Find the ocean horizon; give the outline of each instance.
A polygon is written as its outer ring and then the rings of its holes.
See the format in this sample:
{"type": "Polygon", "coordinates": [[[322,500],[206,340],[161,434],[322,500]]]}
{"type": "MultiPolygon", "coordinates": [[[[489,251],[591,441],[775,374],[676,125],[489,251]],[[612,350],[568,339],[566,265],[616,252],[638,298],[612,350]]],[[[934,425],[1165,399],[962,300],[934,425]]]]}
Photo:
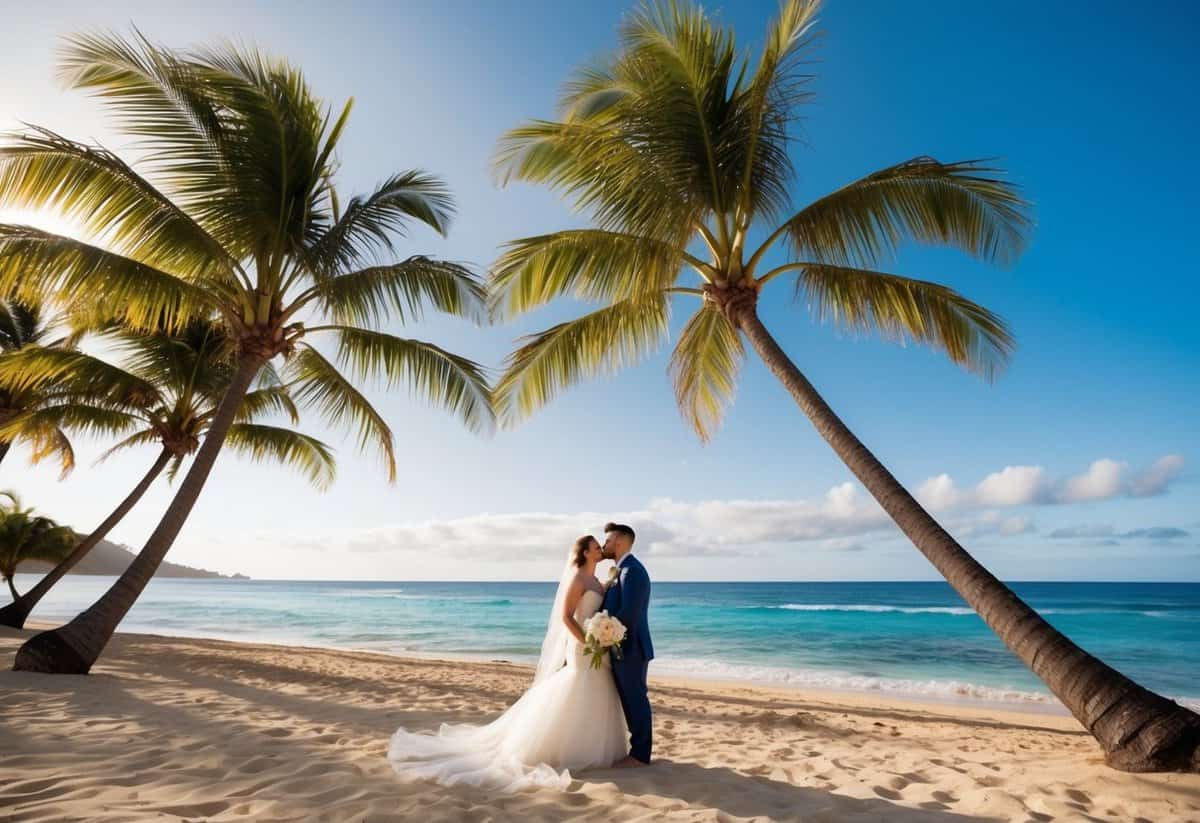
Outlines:
{"type": "MultiPolygon", "coordinates": [[[[655,582],[649,616],[657,653],[651,673],[783,687],[881,693],[914,699],[1014,704],[1022,708],[1060,710],[1060,704],[946,583],[938,581],[804,582],[655,582]]],[[[533,663],[537,658],[555,588],[552,582],[154,579],[120,627],[121,631],[289,645],[305,645],[403,655],[533,663]]],[[[1009,582],[1016,592],[1081,646],[1149,688],[1197,708],[1200,701],[1200,583],[1054,582],[1009,582]]],[[[91,604],[116,578],[104,576],[68,576],[55,587],[30,618],[36,621],[63,622],[91,604]]],[[[19,590],[36,583],[37,575],[17,575],[19,590]]]]}

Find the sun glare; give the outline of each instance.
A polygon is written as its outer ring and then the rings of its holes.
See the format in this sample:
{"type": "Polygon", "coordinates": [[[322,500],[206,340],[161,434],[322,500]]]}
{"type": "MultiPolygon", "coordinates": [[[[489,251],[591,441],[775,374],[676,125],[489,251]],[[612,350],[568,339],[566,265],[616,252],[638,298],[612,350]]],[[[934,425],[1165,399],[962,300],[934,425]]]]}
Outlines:
{"type": "Polygon", "coordinates": [[[89,235],[79,222],[68,219],[50,210],[5,209],[0,208],[0,223],[27,225],[52,233],[79,239],[85,238],[89,235]]]}

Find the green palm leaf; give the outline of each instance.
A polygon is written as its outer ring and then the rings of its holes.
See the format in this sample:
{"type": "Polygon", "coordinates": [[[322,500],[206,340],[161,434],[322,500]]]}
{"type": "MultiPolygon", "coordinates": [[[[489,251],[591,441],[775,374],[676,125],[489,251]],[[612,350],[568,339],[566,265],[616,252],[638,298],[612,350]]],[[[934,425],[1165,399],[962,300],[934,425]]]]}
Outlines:
{"type": "MultiPolygon", "coordinates": [[[[152,44],[138,33],[131,41],[108,33],[76,36],[68,40],[60,62],[60,76],[68,87],[92,92],[106,101],[128,132],[141,139],[151,165],[162,172],[172,196],[182,198],[184,203],[201,198],[206,188],[211,198],[225,201],[234,186],[232,159],[224,149],[232,138],[213,85],[207,82],[205,69],[152,44]]],[[[237,219],[210,208],[203,215],[189,210],[210,233],[224,242],[227,228],[235,224],[237,219]]]]}
{"type": "Polygon", "coordinates": [[[565,231],[511,241],[493,268],[490,285],[494,311],[503,316],[518,315],[563,295],[572,295],[585,300],[620,300],[646,292],[662,291],[674,282],[684,261],[703,269],[703,264],[679,247],[651,239],[615,232],[591,229],[565,231]]]}
{"type": "Polygon", "coordinates": [[[494,419],[490,398],[490,390],[484,369],[472,361],[450,353],[428,342],[391,336],[383,333],[348,327],[332,327],[339,339],[338,360],[363,379],[383,378],[389,387],[405,385],[416,395],[455,414],[473,431],[486,432],[492,430],[494,419]]]}
{"type": "MultiPolygon", "coordinates": [[[[56,402],[20,414],[0,425],[0,440],[26,439],[40,442],[53,439],[62,428],[68,428],[87,434],[99,436],[122,435],[141,422],[137,416],[116,409],[63,399],[56,402]]],[[[39,460],[46,455],[41,454],[39,460]]]]}
{"type": "Polygon", "coordinates": [[[36,346],[29,346],[0,358],[0,390],[12,392],[45,392],[142,407],[163,401],[161,394],[151,381],[83,352],[36,346]]]}
{"type": "Polygon", "coordinates": [[[733,402],[738,376],[745,354],[741,340],[737,332],[720,310],[706,300],[701,309],[694,314],[683,330],[671,358],[669,367],[680,412],[704,442],[708,442],[721,422],[726,408],[733,402]]]}
{"type": "Polygon", "coordinates": [[[507,360],[506,369],[494,391],[496,409],[501,421],[512,424],[527,417],[546,404],[560,391],[586,377],[614,373],[624,366],[635,362],[659,346],[668,333],[669,310],[666,295],[659,293],[616,302],[611,305],[523,339],[522,344],[507,360]]]}
{"type": "Polygon", "coordinates": [[[941,349],[956,363],[991,380],[1005,366],[1015,347],[1011,332],[999,316],[943,285],[878,272],[823,264],[805,263],[796,265],[801,267],[796,284],[797,297],[808,298],[819,318],[832,320],[853,331],[877,331],[886,338],[903,341],[907,338],[941,349]]]}
{"type": "Polygon", "coordinates": [[[287,416],[293,425],[300,423],[298,409],[286,388],[279,386],[271,386],[250,391],[244,396],[238,415],[238,421],[248,422],[273,413],[281,413],[287,416]]]}
{"type": "Polygon", "coordinates": [[[319,489],[324,490],[331,485],[335,477],[335,463],[331,449],[321,441],[293,430],[260,424],[236,423],[229,430],[225,444],[235,452],[256,461],[272,460],[300,471],[319,489]]]}
{"type": "Polygon", "coordinates": [[[739,190],[741,211],[748,216],[772,217],[782,212],[789,201],[788,186],[793,175],[793,167],[789,155],[789,128],[796,116],[796,109],[812,97],[807,87],[812,76],[802,71],[801,56],[809,41],[820,0],[788,0],[781,4],[779,16],[769,24],[758,65],[744,92],[736,100],[748,139],[735,143],[734,149],[745,151],[735,166],[743,170],[739,190]]]}
{"type": "Polygon", "coordinates": [[[443,235],[455,210],[448,188],[440,179],[419,171],[409,171],[395,175],[384,182],[370,196],[352,198],[339,219],[314,244],[309,255],[315,270],[329,272],[347,269],[362,262],[377,253],[394,251],[393,238],[404,235],[409,220],[421,221],[443,235]]]}
{"type": "Polygon", "coordinates": [[[173,275],[99,247],[27,226],[0,224],[0,292],[33,302],[57,293],[66,300],[88,300],[107,309],[110,314],[119,310],[125,322],[134,328],[153,331],[164,325],[177,325],[192,317],[204,315],[216,308],[210,293],[173,275]]]}
{"type": "Polygon", "coordinates": [[[161,442],[161,436],[159,432],[153,429],[143,429],[121,440],[111,447],[105,450],[96,460],[96,465],[104,462],[114,455],[127,449],[136,448],[161,442]]]}
{"type": "Polygon", "coordinates": [[[502,139],[494,162],[502,184],[519,181],[544,184],[572,199],[577,210],[591,213],[600,228],[644,236],[680,245],[687,239],[680,236],[680,228],[701,219],[704,212],[703,195],[689,191],[695,185],[694,176],[678,169],[678,165],[666,160],[658,164],[635,144],[636,139],[605,123],[570,121],[561,123],[538,121],[510,130],[502,139]]]}
{"type": "Polygon", "coordinates": [[[366,451],[370,444],[375,444],[388,472],[389,482],[395,482],[396,471],[393,434],[381,415],[354,385],[342,375],[334,365],[310,345],[302,345],[288,364],[289,382],[298,401],[302,404],[312,406],[333,425],[352,425],[358,428],[360,450],[366,451]]]}
{"type": "Polygon", "coordinates": [[[909,237],[919,242],[952,246],[986,260],[1008,261],[1015,258],[1023,248],[1029,223],[1028,204],[1021,199],[1013,185],[998,178],[999,171],[979,161],[941,163],[929,157],[920,157],[873,173],[809,205],[787,221],[786,228],[798,255],[836,264],[871,264],[894,253],[900,241],[909,237]]]}
{"type": "Polygon", "coordinates": [[[372,267],[330,278],[318,284],[314,289],[315,297],[325,311],[339,323],[358,323],[376,326],[393,316],[406,323],[419,320],[427,303],[440,311],[479,322],[485,315],[486,292],[477,277],[465,266],[415,255],[394,265],[372,267]]]}
{"type": "Polygon", "coordinates": [[[141,262],[177,272],[204,273],[225,256],[223,249],[189,216],[112,152],[72,141],[49,130],[35,127],[28,133],[11,136],[8,143],[0,147],[0,204],[30,209],[49,208],[79,222],[86,230],[101,236],[118,251],[141,262]]]}

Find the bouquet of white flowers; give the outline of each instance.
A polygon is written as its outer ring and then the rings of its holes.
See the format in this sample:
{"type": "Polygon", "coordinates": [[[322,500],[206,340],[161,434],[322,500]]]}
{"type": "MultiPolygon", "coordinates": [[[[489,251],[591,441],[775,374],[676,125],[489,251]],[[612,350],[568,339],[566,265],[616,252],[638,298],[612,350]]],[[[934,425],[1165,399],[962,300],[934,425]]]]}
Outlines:
{"type": "Polygon", "coordinates": [[[620,643],[626,638],[627,629],[617,618],[611,616],[605,611],[599,611],[584,622],[585,639],[584,652],[590,656],[592,668],[598,669],[602,666],[604,654],[610,650],[616,658],[621,659],[620,643]]]}

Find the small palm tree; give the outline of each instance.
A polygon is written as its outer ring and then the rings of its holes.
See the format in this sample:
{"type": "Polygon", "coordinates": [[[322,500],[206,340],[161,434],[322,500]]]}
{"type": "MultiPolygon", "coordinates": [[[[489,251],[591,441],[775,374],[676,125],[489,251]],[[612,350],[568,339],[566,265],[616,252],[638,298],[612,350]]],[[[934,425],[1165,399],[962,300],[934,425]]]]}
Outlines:
{"type": "Polygon", "coordinates": [[[667,335],[671,299],[698,298],[700,306],[683,329],[669,364],[681,413],[704,440],[711,436],[734,392],[746,340],[782,383],[819,432],[912,542],[1015,653],[1037,674],[1100,742],[1111,765],[1127,770],[1200,769],[1200,717],[1132,682],[1070,642],[967,553],[915,500],[830,408],[761,322],[756,308],[767,286],[785,275],[795,275],[795,293],[825,316],[856,330],[876,330],[888,337],[914,340],[939,348],[956,363],[989,377],[1006,362],[1014,342],[1001,318],[945,286],[875,270],[906,239],[955,247],[983,260],[1006,261],[1019,254],[1028,225],[1027,206],[995,170],[977,162],[943,163],[924,156],[875,172],[797,210],[790,208],[789,124],[807,93],[799,63],[817,8],[817,0],[785,0],[754,65],[738,51],[732,31],[716,27],[698,6],[667,1],[642,8],[623,25],[620,50],[612,59],[579,72],[566,89],[559,120],[531,122],[507,133],[497,157],[503,179],[542,183],[564,193],[594,218],[595,227],[521,239],[510,244],[493,271],[494,304],[500,315],[518,315],[563,294],[604,303],[603,308],[529,337],[512,356],[496,390],[498,412],[507,423],[520,420],[582,377],[613,370],[654,349],[667,335]],[[766,256],[783,239],[791,241],[787,261],[768,269],[766,256]]]}
{"type": "MultiPolygon", "coordinates": [[[[0,301],[0,364],[6,358],[28,346],[48,343],[54,322],[43,313],[39,303],[28,303],[17,300],[0,301]]],[[[53,455],[59,460],[63,475],[74,467],[74,454],[69,440],[60,427],[49,428],[26,431],[24,438],[31,448],[34,463],[53,455]]],[[[31,391],[18,392],[0,389],[0,425],[29,409],[36,408],[43,399],[31,391]]],[[[15,440],[0,435],[0,463],[5,458],[15,440]]],[[[60,340],[56,343],[61,346],[64,341],[60,340]]]]}
{"type": "MultiPolygon", "coordinates": [[[[53,425],[94,434],[120,435],[123,439],[101,456],[101,461],[118,452],[147,445],[159,445],[159,454],[138,484],[103,521],[29,591],[0,610],[0,624],[19,628],[43,596],[96,546],[125,517],[164,470],[174,478],[185,459],[196,451],[233,374],[233,345],[224,326],[195,319],[181,331],[140,334],[120,329],[103,335],[124,355],[124,365],[115,365],[82,352],[30,346],[0,363],[0,386],[20,390],[29,389],[59,398],[0,427],[0,436],[53,425]]],[[[333,481],[335,466],[331,451],[323,442],[290,429],[254,422],[266,413],[285,412],[297,424],[299,412],[272,369],[264,368],[257,388],[244,396],[238,420],[230,426],[225,446],[254,460],[274,459],[303,473],[319,488],[325,488],[333,481]]]]}
{"type": "Polygon", "coordinates": [[[280,358],[293,398],[336,424],[354,424],[362,447],[374,447],[392,480],[396,472],[393,432],[355,383],[381,377],[389,387],[404,386],[455,414],[476,432],[492,427],[489,386],[480,365],[425,341],[392,335],[383,326],[417,320],[426,304],[452,315],[483,318],[483,285],[465,266],[418,256],[395,261],[393,240],[414,221],[444,233],[453,210],[451,195],[439,180],[418,170],[394,174],[368,195],[342,201],[335,187],[337,145],[350,115],[350,102],[335,113],[313,94],[300,70],[283,61],[232,46],[181,53],[142,40],[98,34],[71,39],[61,67],[67,85],[94,92],[115,112],[146,158],[138,171],[108,151],[37,128],[0,146],[0,204],[29,209],[51,209],[78,222],[104,246],[17,225],[0,225],[0,292],[23,297],[53,295],[69,305],[86,296],[136,330],[181,325],[188,316],[218,316],[237,349],[232,377],[178,491],[137,558],[99,601],[62,628],[32,637],[16,654],[15,668],[47,672],[87,672],[158,566],[187,518],[242,407],[243,397],[267,364],[280,358]],[[328,338],[335,350],[324,352],[309,341],[328,338]]]}
{"type": "Polygon", "coordinates": [[[75,542],[75,534],[70,528],[59,525],[48,517],[34,515],[34,508],[22,508],[20,499],[13,492],[0,492],[0,526],[0,576],[5,580],[14,601],[20,598],[13,580],[19,564],[24,561],[35,560],[56,562],[70,551],[75,542]]]}

